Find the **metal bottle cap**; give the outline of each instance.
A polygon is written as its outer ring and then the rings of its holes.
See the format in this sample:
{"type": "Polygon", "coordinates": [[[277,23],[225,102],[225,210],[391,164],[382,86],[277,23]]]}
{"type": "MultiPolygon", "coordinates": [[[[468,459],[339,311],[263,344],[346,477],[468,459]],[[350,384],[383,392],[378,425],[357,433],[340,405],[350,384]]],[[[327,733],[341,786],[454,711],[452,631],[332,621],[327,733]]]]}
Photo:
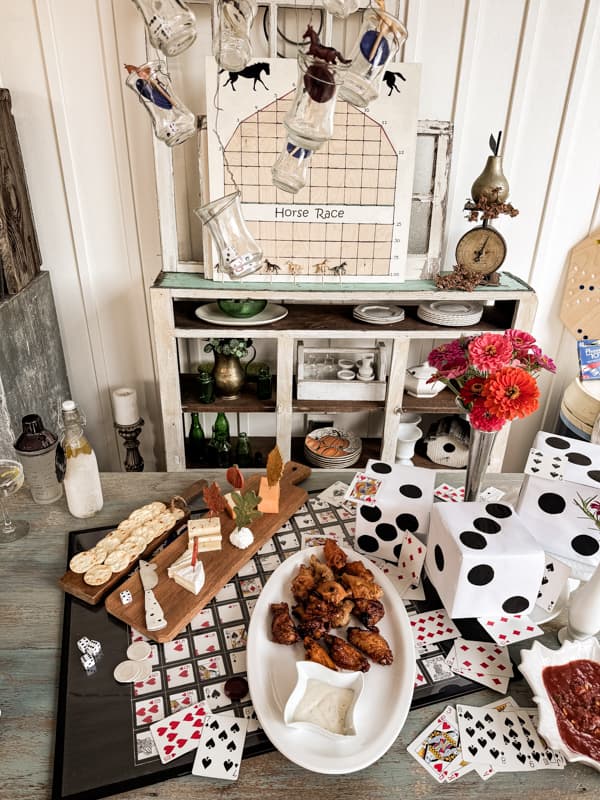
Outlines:
{"type": "Polygon", "coordinates": [[[57,442],[57,437],[49,431],[44,429],[43,421],[38,414],[30,414],[22,417],[22,432],[14,444],[14,449],[22,453],[39,453],[47,450],[55,446],[57,442]]]}

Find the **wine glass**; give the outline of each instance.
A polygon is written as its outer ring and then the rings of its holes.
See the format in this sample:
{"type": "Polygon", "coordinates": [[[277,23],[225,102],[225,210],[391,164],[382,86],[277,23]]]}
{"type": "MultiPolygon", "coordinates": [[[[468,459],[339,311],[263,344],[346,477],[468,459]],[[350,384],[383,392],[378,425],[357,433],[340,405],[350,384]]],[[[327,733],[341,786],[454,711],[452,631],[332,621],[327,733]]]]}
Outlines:
{"type": "Polygon", "coordinates": [[[25,536],[29,531],[30,526],[28,522],[23,520],[13,521],[9,518],[3,502],[4,498],[16,493],[22,487],[24,480],[24,475],[23,468],[20,462],[14,460],[0,459],[0,544],[12,542],[25,536]]]}

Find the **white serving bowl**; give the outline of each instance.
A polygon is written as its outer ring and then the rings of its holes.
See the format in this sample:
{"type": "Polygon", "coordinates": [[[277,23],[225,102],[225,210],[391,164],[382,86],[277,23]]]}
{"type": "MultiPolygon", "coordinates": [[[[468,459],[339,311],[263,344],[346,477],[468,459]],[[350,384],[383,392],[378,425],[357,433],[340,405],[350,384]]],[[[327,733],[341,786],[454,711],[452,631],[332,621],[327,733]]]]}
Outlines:
{"type": "Polygon", "coordinates": [[[337,740],[347,739],[357,735],[354,720],[354,712],[363,689],[364,681],[362,672],[336,672],[320,664],[309,661],[300,661],[296,663],[297,677],[297,682],[285,706],[283,714],[285,724],[290,727],[310,731],[337,740]],[[338,734],[328,730],[315,723],[293,720],[294,714],[307,688],[307,684],[310,678],[328,684],[334,688],[348,688],[354,690],[354,698],[346,713],[346,733],[338,734]]]}
{"type": "Polygon", "coordinates": [[[338,366],[343,370],[352,370],[356,363],[352,360],[343,358],[338,360],[338,366]]]}
{"type": "Polygon", "coordinates": [[[337,372],[337,377],[341,380],[348,381],[353,380],[356,376],[355,372],[351,370],[347,369],[342,369],[337,372]]]}
{"type": "Polygon", "coordinates": [[[553,706],[543,681],[542,674],[545,667],[563,665],[570,662],[583,659],[600,662],[600,643],[594,638],[573,642],[566,640],[559,650],[550,650],[536,641],[530,650],[521,650],[521,658],[520,671],[527,681],[533,693],[533,698],[539,709],[538,731],[549,747],[561,752],[569,762],[581,762],[600,771],[600,762],[573,750],[564,741],[560,735],[553,706]]]}

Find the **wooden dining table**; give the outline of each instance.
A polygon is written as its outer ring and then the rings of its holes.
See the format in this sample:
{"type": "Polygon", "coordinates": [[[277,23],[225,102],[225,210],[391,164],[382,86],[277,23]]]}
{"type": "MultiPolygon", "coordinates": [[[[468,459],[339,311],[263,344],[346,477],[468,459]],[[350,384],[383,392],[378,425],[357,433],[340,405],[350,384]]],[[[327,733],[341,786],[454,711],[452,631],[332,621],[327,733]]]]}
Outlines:
{"type": "MultiPolygon", "coordinates": [[[[199,470],[175,473],[102,473],[104,508],[91,520],[74,519],[68,512],[64,498],[49,506],[35,505],[26,486],[6,503],[13,517],[27,519],[32,527],[26,538],[0,547],[0,800],[40,800],[51,796],[64,596],[57,583],[66,568],[68,531],[115,524],[139,505],[176,494],[193,481],[203,477],[225,484],[222,470],[199,470]]],[[[380,798],[445,798],[505,800],[525,795],[528,800],[546,800],[579,796],[600,797],[600,776],[595,770],[571,763],[563,771],[545,770],[528,773],[498,773],[485,783],[473,771],[451,784],[438,784],[407,752],[407,746],[444,707],[444,702],[411,711],[395,743],[377,762],[359,772],[346,775],[324,775],[303,770],[276,751],[243,760],[237,782],[183,776],[114,796],[135,800],[192,798],[199,800],[225,796],[231,800],[266,800],[319,797],[323,800],[376,800],[380,798]]],[[[347,482],[354,471],[315,471],[303,485],[309,491],[322,489],[341,479],[347,482]]],[[[485,483],[505,491],[504,502],[516,501],[522,475],[487,475],[485,483]]],[[[518,677],[510,682],[509,693],[521,706],[532,706],[531,694],[525,681],[518,677]]],[[[564,614],[544,626],[543,643],[558,649],[556,631],[565,623],[564,614]]],[[[470,705],[484,705],[501,696],[484,688],[467,698],[470,705]]],[[[464,472],[438,472],[436,483],[463,484],[464,472]]],[[[528,641],[510,647],[517,664],[520,650],[531,645],[528,641]]]]}

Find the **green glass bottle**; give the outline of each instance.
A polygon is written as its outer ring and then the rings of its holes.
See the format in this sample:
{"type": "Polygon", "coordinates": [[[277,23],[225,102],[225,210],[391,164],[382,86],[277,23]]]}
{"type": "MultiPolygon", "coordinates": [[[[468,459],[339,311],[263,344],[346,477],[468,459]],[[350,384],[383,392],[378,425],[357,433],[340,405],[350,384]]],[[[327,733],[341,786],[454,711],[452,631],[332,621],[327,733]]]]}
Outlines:
{"type": "Polygon", "coordinates": [[[267,401],[271,399],[272,393],[272,377],[270,369],[268,365],[265,365],[259,369],[257,380],[257,398],[262,401],[267,401]]]}
{"type": "Polygon", "coordinates": [[[191,419],[192,420],[188,438],[190,454],[194,462],[203,463],[205,456],[206,442],[204,433],[199,418],[199,414],[196,412],[192,412],[191,419]]]}
{"type": "Polygon", "coordinates": [[[239,468],[247,468],[253,465],[250,440],[249,440],[246,432],[240,432],[237,440],[235,452],[235,462],[239,468]]]}
{"type": "Polygon", "coordinates": [[[224,439],[230,444],[230,433],[229,424],[226,417],[224,412],[218,412],[217,417],[214,424],[214,432],[215,438],[220,439],[218,438],[224,439]]]}
{"type": "Polygon", "coordinates": [[[218,436],[215,441],[216,462],[216,466],[220,468],[227,468],[231,466],[232,462],[231,458],[232,454],[231,444],[223,437],[218,436]]]}

